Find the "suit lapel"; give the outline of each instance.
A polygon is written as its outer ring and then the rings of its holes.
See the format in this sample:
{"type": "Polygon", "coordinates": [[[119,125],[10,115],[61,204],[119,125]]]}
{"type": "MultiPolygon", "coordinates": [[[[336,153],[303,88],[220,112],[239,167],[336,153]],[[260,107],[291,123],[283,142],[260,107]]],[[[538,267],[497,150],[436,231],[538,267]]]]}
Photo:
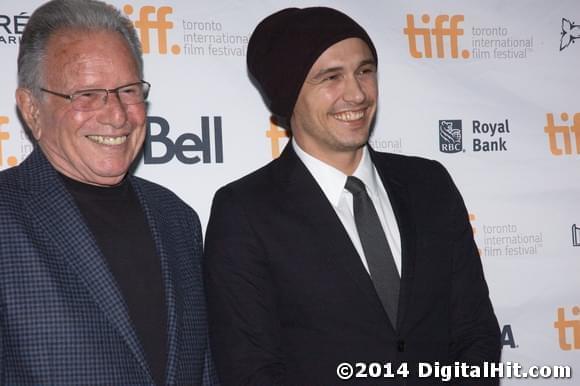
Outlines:
{"type": "Polygon", "coordinates": [[[145,372],[150,374],[142,347],[135,331],[130,321],[126,304],[116,283],[96,242],[73,200],[55,171],[38,148],[22,165],[24,190],[30,193],[27,205],[31,215],[47,233],[57,249],[59,253],[85,286],[89,294],[123,339],[145,372]]]}
{"type": "Polygon", "coordinates": [[[412,284],[414,279],[416,250],[416,228],[413,215],[409,201],[409,193],[404,183],[398,179],[390,169],[393,166],[381,158],[369,147],[370,154],[374,164],[378,171],[384,186],[386,190],[396,218],[401,237],[402,269],[397,322],[397,326],[403,326],[404,318],[410,301],[412,284]]]}
{"type": "Polygon", "coordinates": [[[316,237],[317,242],[323,243],[328,257],[328,264],[340,266],[352,280],[365,296],[361,297],[369,303],[370,308],[385,318],[385,323],[392,326],[377,295],[371,279],[364,267],[358,254],[348,235],[330,202],[326,198],[316,181],[294,151],[290,143],[277,161],[279,170],[275,171],[274,178],[279,178],[280,192],[285,192],[286,202],[297,213],[301,214],[305,223],[310,224],[312,229],[316,229],[320,237],[316,237]]]}
{"type": "Polygon", "coordinates": [[[178,323],[180,311],[176,301],[175,276],[171,270],[171,265],[168,257],[174,254],[170,253],[174,244],[172,241],[173,236],[166,231],[171,227],[162,224],[166,219],[162,211],[158,209],[153,200],[147,200],[144,192],[139,181],[135,178],[131,178],[131,182],[139,199],[151,231],[156,246],[156,250],[160,259],[163,279],[167,316],[167,337],[168,347],[166,367],[166,380],[167,384],[174,384],[176,375],[178,352],[179,325],[178,323]]]}

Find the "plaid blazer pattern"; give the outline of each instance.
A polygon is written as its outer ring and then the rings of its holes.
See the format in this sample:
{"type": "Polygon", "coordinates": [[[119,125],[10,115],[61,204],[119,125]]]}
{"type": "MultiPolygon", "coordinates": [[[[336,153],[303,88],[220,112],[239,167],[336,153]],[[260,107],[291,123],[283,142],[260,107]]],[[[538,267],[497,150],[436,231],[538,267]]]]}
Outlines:
{"type": "MultiPolygon", "coordinates": [[[[0,385],[149,385],[153,382],[143,349],[129,318],[127,307],[107,264],[73,200],[55,171],[38,147],[21,165],[0,173],[0,385]]],[[[202,244],[201,227],[196,213],[168,189],[131,175],[130,181],[145,212],[161,262],[165,289],[168,320],[168,350],[166,385],[213,385],[217,383],[208,344],[207,323],[201,268],[202,244]]]]}

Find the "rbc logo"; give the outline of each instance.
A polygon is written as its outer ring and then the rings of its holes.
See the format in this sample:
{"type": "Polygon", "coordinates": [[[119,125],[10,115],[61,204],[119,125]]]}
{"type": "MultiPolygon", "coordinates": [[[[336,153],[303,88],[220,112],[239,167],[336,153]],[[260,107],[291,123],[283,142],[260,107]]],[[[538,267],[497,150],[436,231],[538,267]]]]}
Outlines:
{"type": "Polygon", "coordinates": [[[462,141],[462,120],[439,120],[439,127],[440,151],[444,153],[455,153],[459,152],[463,150],[462,141]]]}
{"type": "MultiPolygon", "coordinates": [[[[185,164],[195,164],[201,161],[205,164],[212,162],[211,152],[212,153],[210,133],[210,122],[209,117],[205,116],[201,117],[201,139],[198,135],[191,133],[185,133],[181,135],[174,141],[168,137],[170,129],[169,124],[165,118],[150,115],[147,119],[147,133],[144,146],[144,164],[164,164],[169,162],[175,157],[181,162],[185,164]],[[154,145],[156,149],[163,148],[163,153],[156,155],[152,154],[154,145]],[[160,129],[157,134],[152,134],[152,127],[157,125],[160,129]]],[[[213,117],[214,163],[223,163],[223,148],[221,116],[213,117]]]]}

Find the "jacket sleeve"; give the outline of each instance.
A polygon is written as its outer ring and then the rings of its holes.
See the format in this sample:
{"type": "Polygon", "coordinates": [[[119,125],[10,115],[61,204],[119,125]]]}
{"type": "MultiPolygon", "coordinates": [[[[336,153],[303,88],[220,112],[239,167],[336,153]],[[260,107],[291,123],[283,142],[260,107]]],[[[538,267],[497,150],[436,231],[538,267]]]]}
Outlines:
{"type": "Polygon", "coordinates": [[[217,192],[213,203],[205,240],[204,272],[208,303],[210,334],[210,340],[220,382],[224,385],[280,385],[284,383],[285,368],[280,348],[280,327],[275,305],[275,293],[268,265],[266,253],[247,215],[245,208],[236,198],[232,191],[226,187],[217,192]]]}
{"type": "MultiPolygon", "coordinates": [[[[492,307],[479,253],[473,237],[473,232],[463,200],[451,178],[444,168],[440,166],[448,185],[449,193],[455,206],[452,210],[454,218],[457,239],[453,241],[453,251],[451,307],[451,350],[452,360],[473,365],[481,365],[485,362],[499,362],[501,351],[500,329],[492,307]]],[[[488,379],[463,379],[460,385],[499,385],[499,379],[488,379]]]]}

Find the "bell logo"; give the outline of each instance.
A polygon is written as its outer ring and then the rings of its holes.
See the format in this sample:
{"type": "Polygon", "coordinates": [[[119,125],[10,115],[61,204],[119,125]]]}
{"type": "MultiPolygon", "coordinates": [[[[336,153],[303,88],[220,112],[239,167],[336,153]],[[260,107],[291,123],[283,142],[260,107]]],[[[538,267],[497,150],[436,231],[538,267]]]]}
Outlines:
{"type": "Polygon", "coordinates": [[[0,116],[0,169],[6,166],[11,167],[17,165],[18,161],[15,156],[7,156],[6,159],[4,158],[3,147],[3,141],[8,141],[10,138],[10,133],[8,132],[2,131],[2,125],[9,124],[9,118],[6,116],[0,116]]]}
{"type": "Polygon", "coordinates": [[[183,164],[195,164],[201,162],[205,164],[212,163],[212,149],[213,151],[213,162],[217,164],[223,163],[223,152],[222,123],[220,115],[213,117],[213,138],[214,148],[211,147],[212,137],[210,134],[210,117],[206,116],[201,116],[201,137],[193,133],[185,133],[172,140],[168,135],[170,131],[170,126],[167,120],[158,116],[149,116],[147,119],[147,133],[144,145],[144,164],[165,164],[171,161],[174,157],[183,164]],[[159,127],[159,133],[153,134],[153,126],[159,127]]]}
{"type": "MultiPolygon", "coordinates": [[[[429,15],[425,14],[421,16],[422,23],[428,26],[419,28],[415,26],[415,17],[411,14],[406,14],[407,24],[403,31],[408,38],[410,55],[414,58],[433,58],[433,51],[432,44],[434,39],[436,54],[436,58],[444,58],[448,55],[454,59],[459,57],[459,36],[464,35],[464,30],[458,26],[464,20],[464,15],[440,15],[436,16],[434,28],[429,28],[428,24],[430,23],[431,19],[429,15]],[[449,52],[446,52],[444,41],[449,40],[449,52]],[[418,43],[421,39],[422,44],[418,43]]],[[[461,51],[461,56],[464,60],[470,57],[470,51],[465,49],[461,51]]]]}
{"type": "Polygon", "coordinates": [[[274,159],[279,157],[281,152],[280,140],[284,138],[289,138],[288,132],[284,129],[274,123],[274,122],[270,121],[270,128],[266,132],[266,138],[270,138],[271,144],[271,150],[272,158],[274,159]]]}
{"type": "MultiPolygon", "coordinates": [[[[168,30],[173,29],[174,24],[166,19],[167,15],[172,14],[173,8],[168,6],[164,6],[157,8],[148,5],[140,8],[139,13],[139,19],[134,22],[135,27],[139,32],[143,53],[148,55],[151,51],[151,46],[150,31],[155,29],[157,37],[158,54],[167,54],[168,48],[168,30]],[[153,18],[149,17],[154,14],[153,18]]],[[[127,4],[123,8],[124,13],[129,16],[133,14],[134,10],[132,5],[127,4]]],[[[181,47],[177,44],[173,44],[171,47],[172,54],[177,55],[181,53],[181,47]]]]}
{"type": "MultiPolygon", "coordinates": [[[[554,115],[551,113],[547,113],[547,124],[544,128],[544,132],[548,135],[549,147],[552,154],[556,156],[560,156],[564,154],[569,155],[573,154],[572,143],[572,132],[575,139],[576,154],[580,154],[580,113],[574,113],[573,126],[561,125],[556,126],[554,122],[554,115]],[[560,136],[563,140],[563,148],[559,145],[558,136],[560,136]]],[[[561,113],[560,116],[562,122],[567,123],[569,118],[568,113],[561,113]]]]}
{"type": "MultiPolygon", "coordinates": [[[[554,323],[554,327],[558,330],[559,345],[561,349],[565,351],[576,350],[580,350],[580,319],[572,320],[566,319],[565,314],[565,308],[558,308],[557,315],[557,319],[554,323]]],[[[576,306],[572,308],[572,314],[576,316],[580,315],[580,307],[576,306]]]]}

